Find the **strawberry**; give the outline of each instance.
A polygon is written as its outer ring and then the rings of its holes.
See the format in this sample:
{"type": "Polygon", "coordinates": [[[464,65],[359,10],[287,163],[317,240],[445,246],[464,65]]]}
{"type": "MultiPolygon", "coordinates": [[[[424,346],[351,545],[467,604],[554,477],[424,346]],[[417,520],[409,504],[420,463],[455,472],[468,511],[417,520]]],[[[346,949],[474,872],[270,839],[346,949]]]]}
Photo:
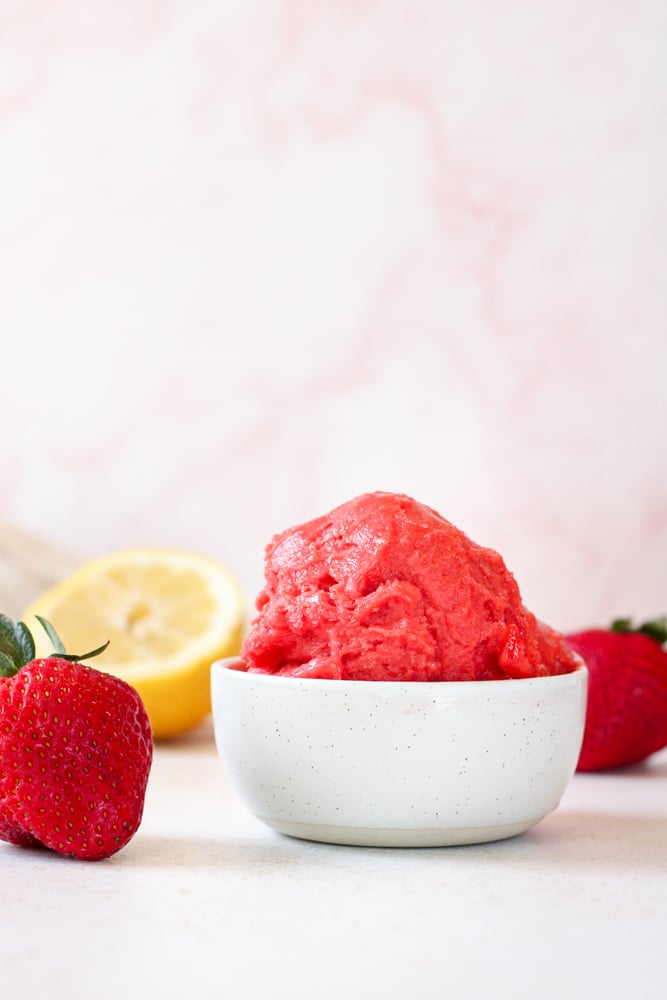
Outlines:
{"type": "Polygon", "coordinates": [[[98,860],[109,857],[122,848],[136,832],[142,817],[145,793],[152,760],[152,737],[147,713],[137,692],[121,679],[79,662],[102,652],[106,645],[81,657],[67,654],[54,629],[43,619],[39,619],[51,639],[57,655],[35,660],[34,639],[25,624],[0,615],[0,839],[23,847],[41,844],[63,855],[84,860],[98,860]]]}
{"type": "Polygon", "coordinates": [[[568,643],[585,661],[589,672],[588,699],[583,744],[577,767],[577,771],[595,771],[637,763],[667,745],[667,651],[662,647],[667,639],[667,618],[661,618],[634,629],[629,619],[619,619],[612,624],[611,629],[591,629],[567,636],[568,643]]]}

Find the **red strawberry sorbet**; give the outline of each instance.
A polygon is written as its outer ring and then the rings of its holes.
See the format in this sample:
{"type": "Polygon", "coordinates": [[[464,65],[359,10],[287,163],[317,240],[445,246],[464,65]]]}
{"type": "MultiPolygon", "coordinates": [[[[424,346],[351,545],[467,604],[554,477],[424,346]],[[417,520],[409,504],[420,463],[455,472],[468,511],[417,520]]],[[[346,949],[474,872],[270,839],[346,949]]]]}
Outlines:
{"type": "Polygon", "coordinates": [[[257,599],[258,614],[240,653],[249,671],[298,677],[382,681],[460,681],[531,677],[571,672],[578,664],[561,635],[540,622],[523,606],[518,586],[497,552],[477,545],[434,510],[404,495],[380,492],[358,496],[325,515],[277,535],[266,548],[265,585],[257,599]]]}

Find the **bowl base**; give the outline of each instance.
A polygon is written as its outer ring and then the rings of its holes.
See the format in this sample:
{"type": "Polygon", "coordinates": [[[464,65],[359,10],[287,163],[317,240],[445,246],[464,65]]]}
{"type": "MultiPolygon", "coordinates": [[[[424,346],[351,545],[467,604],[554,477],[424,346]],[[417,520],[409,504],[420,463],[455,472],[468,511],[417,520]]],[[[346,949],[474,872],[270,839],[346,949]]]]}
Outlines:
{"type": "Polygon", "coordinates": [[[296,822],[256,815],[256,818],[278,832],[295,838],[326,843],[352,846],[418,848],[481,844],[511,838],[524,832],[540,821],[543,817],[512,823],[489,826],[429,828],[368,828],[296,822]]]}

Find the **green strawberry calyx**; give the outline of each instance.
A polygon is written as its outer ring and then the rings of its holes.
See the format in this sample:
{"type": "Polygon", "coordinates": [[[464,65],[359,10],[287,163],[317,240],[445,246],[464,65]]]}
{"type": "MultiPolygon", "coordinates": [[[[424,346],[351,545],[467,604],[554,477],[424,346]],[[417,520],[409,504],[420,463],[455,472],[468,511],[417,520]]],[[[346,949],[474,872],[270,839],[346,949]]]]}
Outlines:
{"type": "MultiPolygon", "coordinates": [[[[36,657],[36,649],[34,639],[28,626],[23,621],[14,621],[4,614],[0,614],[0,678],[11,678],[36,657]]],[[[73,662],[90,659],[102,653],[109,646],[109,641],[91,651],[81,655],[67,653],[64,645],[51,623],[37,614],[37,619],[46,633],[53,646],[55,656],[73,662]]]]}
{"type": "Polygon", "coordinates": [[[635,626],[631,618],[620,618],[613,621],[611,625],[611,631],[618,632],[633,633],[637,633],[645,635],[653,639],[662,646],[667,642],[667,615],[644,622],[640,626],[635,626]]]}

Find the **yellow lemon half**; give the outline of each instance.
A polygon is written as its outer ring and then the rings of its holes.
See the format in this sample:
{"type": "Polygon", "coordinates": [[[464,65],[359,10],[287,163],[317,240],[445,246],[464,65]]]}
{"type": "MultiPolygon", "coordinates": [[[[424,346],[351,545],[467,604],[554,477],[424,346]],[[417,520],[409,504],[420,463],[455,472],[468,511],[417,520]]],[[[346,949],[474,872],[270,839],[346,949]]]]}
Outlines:
{"type": "Polygon", "coordinates": [[[173,737],[197,725],[210,711],[210,665],[215,659],[237,655],[242,641],[246,609],[241,588],[231,571],[207,557],[183,551],[157,548],[138,548],[108,554],[87,563],[38,599],[25,611],[24,620],[34,635],[38,657],[49,656],[54,649],[35,616],[41,616],[52,623],[69,653],[83,654],[110,640],[109,646],[92,664],[127,681],[137,689],[146,707],[156,739],[173,737]]]}

